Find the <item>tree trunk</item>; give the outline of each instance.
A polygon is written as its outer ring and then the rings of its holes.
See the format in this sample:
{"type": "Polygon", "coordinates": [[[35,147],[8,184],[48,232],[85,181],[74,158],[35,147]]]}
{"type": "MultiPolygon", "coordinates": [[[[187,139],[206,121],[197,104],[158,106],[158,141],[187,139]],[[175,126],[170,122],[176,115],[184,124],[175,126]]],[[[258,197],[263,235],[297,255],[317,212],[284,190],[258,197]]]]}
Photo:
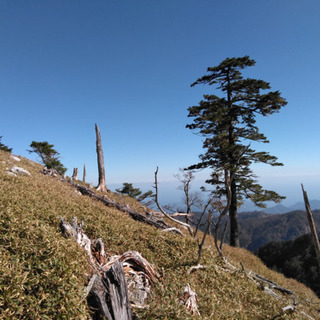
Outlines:
{"type": "Polygon", "coordinates": [[[102,319],[113,320],[131,320],[132,318],[131,306],[129,301],[127,285],[122,264],[120,261],[116,261],[108,271],[104,273],[104,277],[97,276],[92,287],[92,289],[88,298],[88,303],[93,310],[97,311],[92,315],[94,320],[102,319]]]}
{"type": "Polygon", "coordinates": [[[232,177],[230,185],[231,193],[231,199],[229,211],[230,227],[230,245],[235,247],[239,247],[239,238],[238,225],[237,202],[237,191],[235,179],[236,163],[235,155],[233,149],[235,147],[234,130],[234,126],[233,122],[235,119],[234,115],[232,112],[233,107],[232,102],[232,93],[230,75],[230,68],[229,66],[227,76],[227,98],[228,106],[229,110],[228,110],[230,118],[228,137],[229,141],[228,140],[229,148],[229,164],[231,168],[230,171],[230,177],[232,177]]]}
{"type": "Polygon", "coordinates": [[[74,168],[73,171],[72,179],[74,180],[78,180],[78,168],[74,168]]]}
{"type": "Polygon", "coordinates": [[[314,247],[319,268],[320,270],[320,247],[318,235],[316,231],[316,229],[312,213],[309,202],[308,198],[307,193],[304,189],[303,185],[301,185],[303,193],[304,200],[306,209],[307,216],[311,233],[311,236],[314,247]]]}
{"type": "Polygon", "coordinates": [[[83,170],[83,183],[87,182],[86,181],[86,167],[84,163],[83,170]]]}
{"type": "Polygon", "coordinates": [[[231,201],[229,210],[230,228],[230,245],[235,247],[239,247],[239,238],[238,221],[237,202],[236,187],[236,183],[233,179],[233,181],[231,181],[231,201]]]}
{"type": "Polygon", "coordinates": [[[96,136],[96,146],[97,156],[98,166],[99,180],[97,188],[97,190],[104,192],[106,192],[107,191],[105,177],[104,159],[101,141],[101,137],[99,129],[97,125],[98,124],[95,124],[96,136]]]}

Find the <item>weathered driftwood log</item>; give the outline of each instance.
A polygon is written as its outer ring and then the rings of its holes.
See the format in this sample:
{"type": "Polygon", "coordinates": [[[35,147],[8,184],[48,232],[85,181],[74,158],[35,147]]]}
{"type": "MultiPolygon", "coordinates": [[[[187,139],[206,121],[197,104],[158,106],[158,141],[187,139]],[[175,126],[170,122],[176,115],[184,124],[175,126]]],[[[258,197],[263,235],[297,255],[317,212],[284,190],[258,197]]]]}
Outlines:
{"type": "Polygon", "coordinates": [[[90,240],[83,230],[83,221],[78,225],[77,218],[73,217],[71,225],[67,222],[60,216],[60,227],[62,232],[65,237],[72,237],[87,252],[91,264],[95,271],[87,287],[88,299],[88,303],[91,307],[93,311],[93,319],[131,319],[131,310],[129,305],[129,301],[134,305],[141,307],[145,304],[145,301],[150,291],[151,283],[155,283],[159,276],[150,263],[137,252],[133,251],[125,252],[124,254],[116,256],[108,256],[106,252],[104,244],[101,238],[94,240],[90,240]]]}

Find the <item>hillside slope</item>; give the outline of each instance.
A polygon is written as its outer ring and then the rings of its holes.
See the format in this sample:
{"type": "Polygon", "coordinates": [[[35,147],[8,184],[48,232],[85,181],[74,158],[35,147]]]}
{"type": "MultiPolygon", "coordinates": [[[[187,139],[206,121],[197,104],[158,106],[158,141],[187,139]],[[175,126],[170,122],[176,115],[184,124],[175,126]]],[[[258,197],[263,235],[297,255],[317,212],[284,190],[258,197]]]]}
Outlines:
{"type": "MultiPolygon", "coordinates": [[[[296,282],[266,268],[259,259],[244,249],[236,249],[225,246],[224,251],[228,259],[238,270],[232,270],[218,257],[212,243],[208,243],[203,256],[202,264],[206,265],[206,269],[194,271],[190,276],[187,272],[197,259],[197,245],[195,240],[171,233],[163,233],[155,228],[133,220],[126,214],[85,196],[80,195],[72,186],[53,177],[43,175],[41,166],[26,159],[17,162],[10,158],[10,154],[0,151],[0,319],[87,319],[89,315],[84,289],[87,284],[90,270],[85,252],[71,240],[62,237],[59,228],[58,214],[70,221],[74,216],[85,221],[84,229],[90,238],[102,238],[109,253],[120,254],[131,249],[140,252],[158,271],[162,276],[160,282],[152,288],[146,309],[134,309],[137,319],[194,319],[178,301],[187,282],[198,295],[199,309],[202,319],[307,319],[305,313],[315,319],[319,318],[318,308],[319,300],[311,290],[296,282]],[[248,276],[249,269],[295,292],[297,305],[295,313],[283,315],[281,309],[293,303],[294,297],[283,295],[281,300],[274,298],[261,289],[248,276]],[[7,173],[14,164],[31,172],[31,176],[13,176],[7,173]],[[246,271],[241,271],[240,261],[246,271]]],[[[112,197],[118,201],[124,201],[137,210],[144,211],[143,207],[131,199],[108,193],[108,197],[112,197]]]]}
{"type": "MultiPolygon", "coordinates": [[[[261,247],[273,241],[289,241],[310,232],[309,226],[306,214],[304,211],[299,210],[281,214],[268,214],[262,211],[244,212],[240,212],[238,217],[239,221],[239,230],[240,246],[247,249],[252,252],[256,252],[261,247]]],[[[313,210],[313,216],[317,229],[320,228],[320,210],[313,210]]],[[[227,230],[226,237],[226,242],[229,242],[229,233],[227,230]]],[[[227,221],[227,217],[225,217],[223,223],[227,221]]]]}
{"type": "Polygon", "coordinates": [[[320,275],[319,269],[313,244],[312,243],[311,234],[307,234],[290,241],[284,242],[272,242],[260,248],[257,253],[258,257],[262,259],[268,267],[278,271],[289,277],[296,279],[311,288],[320,297],[320,284],[318,280],[320,275]]]}
{"type": "MultiPolygon", "coordinates": [[[[241,245],[251,251],[256,251],[262,246],[273,241],[287,241],[292,240],[302,235],[309,233],[310,231],[305,211],[292,211],[292,212],[281,214],[274,214],[272,215],[261,212],[251,213],[246,214],[244,213],[239,214],[240,234],[240,241],[241,245]]],[[[320,210],[314,210],[313,213],[316,226],[320,227],[320,210]]]]}

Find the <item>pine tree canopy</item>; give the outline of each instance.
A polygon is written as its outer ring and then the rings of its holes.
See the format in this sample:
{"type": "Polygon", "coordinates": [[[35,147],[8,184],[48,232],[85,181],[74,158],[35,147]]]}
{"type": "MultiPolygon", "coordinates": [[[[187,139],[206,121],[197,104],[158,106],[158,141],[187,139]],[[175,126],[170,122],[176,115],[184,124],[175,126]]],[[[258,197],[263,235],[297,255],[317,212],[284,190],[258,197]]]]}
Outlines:
{"type": "Polygon", "coordinates": [[[0,150],[1,150],[11,153],[12,152],[12,148],[10,148],[2,143],[1,144],[2,136],[0,136],[0,150]]]}
{"type": "Polygon", "coordinates": [[[271,200],[277,202],[284,198],[273,191],[265,190],[258,184],[255,177],[250,168],[251,163],[264,163],[273,166],[281,166],[276,157],[266,152],[258,152],[251,147],[251,142],[257,142],[268,143],[269,141],[256,125],[256,116],[268,116],[279,111],[287,102],[281,96],[279,91],[270,91],[270,85],[266,81],[242,77],[242,69],[255,65],[255,61],[246,56],[237,58],[227,58],[215,67],[209,67],[206,74],[191,85],[204,84],[214,86],[222,95],[204,95],[204,99],[196,106],[188,107],[189,117],[193,118],[193,123],[187,125],[187,128],[194,130],[205,138],[202,147],[207,151],[199,156],[201,161],[187,169],[213,168],[213,174],[207,182],[217,186],[217,191],[223,193],[224,183],[218,179],[218,173],[226,169],[232,174],[236,185],[237,199],[250,198],[256,205],[263,206],[264,201],[271,200]]]}
{"type": "Polygon", "coordinates": [[[133,198],[135,198],[141,195],[142,193],[142,191],[138,188],[134,188],[132,184],[133,183],[129,183],[125,182],[124,181],[122,189],[121,188],[115,190],[120,193],[125,194],[133,198]]]}
{"type": "Polygon", "coordinates": [[[58,171],[59,174],[64,174],[67,170],[60,161],[58,157],[59,153],[54,149],[53,150],[54,145],[50,144],[46,141],[40,142],[32,141],[31,145],[30,143],[31,150],[28,150],[29,153],[35,153],[40,157],[43,164],[48,168],[52,168],[58,171]]]}

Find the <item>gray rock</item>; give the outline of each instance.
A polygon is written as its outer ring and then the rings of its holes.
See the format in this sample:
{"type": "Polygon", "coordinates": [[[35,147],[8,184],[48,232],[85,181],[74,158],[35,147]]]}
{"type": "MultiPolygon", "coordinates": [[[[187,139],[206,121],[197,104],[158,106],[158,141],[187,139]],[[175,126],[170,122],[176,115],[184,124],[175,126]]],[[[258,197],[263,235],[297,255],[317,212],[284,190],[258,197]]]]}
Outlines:
{"type": "Polygon", "coordinates": [[[9,171],[6,171],[7,174],[11,176],[17,177],[18,176],[14,173],[9,171]]]}
{"type": "Polygon", "coordinates": [[[16,174],[19,175],[26,175],[30,176],[31,175],[28,171],[21,167],[15,166],[13,166],[10,170],[11,172],[16,174]]]}
{"type": "Polygon", "coordinates": [[[15,161],[19,161],[18,162],[22,160],[16,156],[12,155],[10,155],[10,158],[15,161]]]}

